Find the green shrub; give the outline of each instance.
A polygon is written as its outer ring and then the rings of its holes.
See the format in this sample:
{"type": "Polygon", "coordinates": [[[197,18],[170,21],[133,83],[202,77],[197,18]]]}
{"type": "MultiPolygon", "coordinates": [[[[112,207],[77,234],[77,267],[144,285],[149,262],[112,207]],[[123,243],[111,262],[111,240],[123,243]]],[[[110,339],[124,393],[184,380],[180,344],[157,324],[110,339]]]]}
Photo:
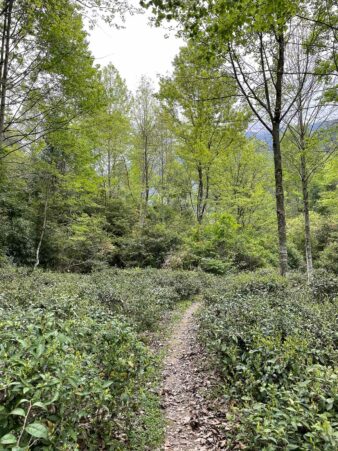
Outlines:
{"type": "Polygon", "coordinates": [[[304,265],[304,259],[302,254],[291,242],[288,246],[287,250],[288,254],[288,264],[290,269],[295,270],[293,269],[298,269],[302,266],[304,265]]]}
{"type": "Polygon", "coordinates": [[[157,363],[136,333],[156,329],[169,310],[174,308],[175,304],[199,293],[202,287],[209,279],[205,274],[163,270],[108,270],[90,274],[59,274],[6,266],[0,269],[0,449],[93,449],[136,450],[157,449],[163,438],[163,427],[159,398],[156,393],[157,363]]]}
{"type": "Polygon", "coordinates": [[[313,295],[315,299],[320,301],[326,298],[332,299],[338,296],[338,276],[325,270],[316,270],[313,275],[310,285],[313,295]]]}
{"type": "Polygon", "coordinates": [[[226,295],[228,299],[231,294],[237,297],[242,297],[246,295],[264,295],[270,293],[281,293],[285,291],[288,283],[286,279],[282,277],[274,270],[262,269],[255,272],[244,272],[234,275],[228,275],[224,277],[216,277],[210,280],[210,283],[204,284],[203,295],[208,304],[216,303],[219,304],[221,299],[226,295]]]}
{"type": "Polygon", "coordinates": [[[14,309],[24,308],[28,306],[58,309],[58,313],[62,318],[73,306],[68,301],[62,301],[70,296],[76,300],[76,304],[89,299],[95,304],[106,307],[110,312],[123,316],[137,331],[155,330],[167,310],[173,309],[176,303],[182,299],[186,300],[200,291],[207,275],[195,272],[189,272],[183,273],[179,271],[149,269],[145,270],[137,269],[124,270],[116,269],[102,271],[84,275],[51,273],[40,271],[36,271],[32,273],[25,269],[14,270],[9,268],[2,268],[0,272],[0,291],[2,305],[14,309]]]}
{"type": "Polygon", "coordinates": [[[125,268],[137,267],[144,268],[150,267],[157,268],[161,268],[165,262],[167,256],[171,251],[177,247],[180,241],[179,237],[175,234],[167,230],[163,230],[161,227],[156,228],[149,226],[149,227],[131,236],[121,237],[115,240],[116,247],[112,256],[109,260],[110,264],[125,268]]]}
{"type": "Polygon", "coordinates": [[[299,285],[294,274],[289,280],[266,271],[258,273],[248,273],[225,278],[214,287],[209,287],[206,293],[206,305],[201,315],[200,338],[207,348],[219,373],[224,393],[233,407],[230,411],[230,419],[233,418],[234,443],[240,441],[253,450],[301,449],[334,450],[338,447],[337,422],[337,373],[336,366],[338,359],[337,309],[338,305],[337,298],[324,296],[318,300],[301,280],[299,285]]]}
{"type": "Polygon", "coordinates": [[[338,232],[332,237],[334,241],[328,244],[320,254],[319,265],[321,267],[338,275],[338,232]]]}
{"type": "Polygon", "coordinates": [[[317,450],[333,451],[337,449],[338,443],[338,436],[336,428],[338,418],[337,411],[338,373],[330,368],[317,365],[308,367],[301,381],[297,382],[287,389],[283,387],[278,389],[272,384],[265,387],[266,402],[256,402],[243,410],[242,420],[238,432],[238,438],[250,442],[250,449],[259,451],[272,449],[317,450]]]}
{"type": "Polygon", "coordinates": [[[229,272],[233,269],[233,266],[231,262],[229,263],[223,261],[218,259],[212,258],[201,258],[199,267],[204,271],[209,273],[221,275],[225,274],[229,272]]]}
{"type": "MultiPolygon", "coordinates": [[[[151,380],[151,357],[132,331],[122,321],[112,318],[109,312],[87,306],[87,312],[78,308],[75,316],[70,315],[62,321],[55,312],[32,308],[23,317],[15,312],[7,312],[0,324],[2,340],[0,348],[0,372],[2,376],[0,386],[1,407],[0,412],[0,442],[6,450],[16,446],[20,448],[49,449],[97,449],[102,447],[114,449],[129,449],[130,433],[143,425],[139,414],[144,407],[144,398],[148,397],[145,387],[151,380]]],[[[152,436],[147,436],[148,445],[154,445],[152,436]]],[[[71,305],[79,300],[70,298],[71,305]]]]}

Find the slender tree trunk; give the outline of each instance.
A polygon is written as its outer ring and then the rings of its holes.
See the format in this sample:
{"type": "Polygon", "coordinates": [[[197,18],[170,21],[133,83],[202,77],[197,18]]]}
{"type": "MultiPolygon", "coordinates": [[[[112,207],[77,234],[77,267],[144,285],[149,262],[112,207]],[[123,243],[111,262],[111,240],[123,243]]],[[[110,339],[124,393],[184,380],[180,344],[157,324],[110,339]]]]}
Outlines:
{"type": "Polygon", "coordinates": [[[4,80],[3,73],[5,57],[6,38],[7,34],[6,29],[7,31],[7,13],[8,5],[6,1],[3,15],[4,15],[2,24],[1,29],[1,39],[0,62],[0,143],[3,138],[4,118],[4,114],[1,112],[4,111],[3,104],[4,80]]]}
{"type": "Polygon", "coordinates": [[[202,213],[202,220],[206,211],[209,197],[210,180],[209,169],[210,169],[209,167],[206,171],[206,176],[205,189],[205,193],[203,202],[202,213]]]}
{"type": "Polygon", "coordinates": [[[144,179],[145,199],[145,205],[147,209],[149,198],[149,171],[148,152],[148,137],[146,134],[145,138],[144,149],[144,179]]]}
{"type": "Polygon", "coordinates": [[[302,190],[303,209],[304,219],[304,228],[305,248],[305,252],[308,282],[309,284],[312,278],[313,270],[312,249],[311,242],[311,228],[310,223],[309,204],[308,181],[307,167],[306,156],[306,145],[305,141],[306,131],[306,127],[304,123],[303,114],[303,106],[302,97],[300,94],[298,104],[298,124],[300,132],[298,144],[301,152],[300,163],[300,171],[302,190]]]}
{"type": "Polygon", "coordinates": [[[286,220],[284,194],[283,183],[282,158],[281,152],[280,137],[282,98],[282,90],[284,73],[285,51],[285,44],[283,34],[278,36],[278,54],[277,65],[276,82],[275,86],[276,94],[274,114],[272,122],[272,133],[274,160],[274,167],[276,199],[276,206],[278,233],[279,245],[280,272],[283,276],[287,273],[288,267],[287,242],[286,231],[286,220]]]}
{"type": "Polygon", "coordinates": [[[165,172],[164,174],[165,168],[165,151],[162,147],[161,154],[161,208],[161,213],[162,223],[165,223],[164,200],[165,196],[165,172]]]}
{"type": "MultiPolygon", "coordinates": [[[[108,154],[107,152],[108,162],[108,166],[107,170],[108,174],[107,173],[108,191],[108,199],[111,199],[112,195],[112,188],[111,183],[112,169],[111,154],[111,150],[112,149],[108,148],[108,154]]],[[[110,144],[109,145],[110,147],[110,144]]]]}
{"type": "Polygon", "coordinates": [[[142,186],[140,208],[140,224],[142,228],[145,222],[145,218],[147,213],[149,197],[149,173],[148,150],[148,138],[147,134],[144,135],[143,152],[143,161],[142,182],[142,186]]]}
{"type": "Polygon", "coordinates": [[[199,163],[197,168],[198,174],[198,188],[197,199],[196,214],[198,223],[201,224],[203,219],[203,205],[204,191],[203,172],[202,165],[200,164],[199,163]]]}
{"type": "Polygon", "coordinates": [[[304,154],[301,157],[301,181],[302,185],[303,207],[304,220],[305,242],[305,249],[307,272],[308,282],[310,282],[312,278],[313,270],[312,250],[311,239],[311,228],[310,224],[309,203],[308,183],[306,171],[306,160],[304,154]]]}
{"type": "Polygon", "coordinates": [[[11,30],[12,12],[14,0],[6,0],[6,1],[2,33],[1,44],[0,67],[0,81],[1,85],[0,94],[0,152],[2,149],[2,144],[4,140],[5,117],[6,107],[6,101],[8,78],[8,67],[10,50],[11,30]]]}
{"type": "Polygon", "coordinates": [[[277,30],[275,35],[277,46],[276,59],[276,71],[270,84],[271,70],[269,67],[269,77],[266,77],[265,71],[267,70],[264,61],[263,39],[260,39],[261,69],[263,77],[263,85],[265,93],[266,103],[264,107],[269,117],[271,126],[269,126],[265,119],[264,114],[259,113],[254,104],[253,99],[262,105],[262,101],[260,98],[250,86],[251,80],[246,74],[230,44],[229,47],[229,53],[235,78],[242,93],[246,99],[252,111],[264,126],[268,129],[272,136],[274,160],[275,190],[277,221],[279,248],[280,272],[283,276],[287,273],[288,265],[286,227],[286,220],[284,196],[282,162],[281,150],[280,139],[281,141],[280,133],[282,118],[283,84],[285,61],[285,43],[283,31],[277,30]],[[271,85],[273,85],[274,95],[272,100],[271,85]],[[240,76],[245,80],[242,83],[240,76]],[[238,71],[236,67],[237,62],[238,71]]]}
{"type": "Polygon", "coordinates": [[[47,223],[47,219],[48,201],[48,191],[46,191],[45,201],[44,203],[43,222],[39,240],[36,250],[36,260],[34,265],[34,269],[35,269],[39,266],[40,260],[40,253],[41,247],[45,232],[47,223]]]}
{"type": "Polygon", "coordinates": [[[281,275],[285,275],[287,271],[288,267],[287,245],[286,230],[286,221],[285,208],[283,184],[282,159],[280,145],[280,136],[279,123],[273,128],[273,142],[274,164],[276,206],[277,220],[278,231],[279,247],[280,269],[281,275]]]}

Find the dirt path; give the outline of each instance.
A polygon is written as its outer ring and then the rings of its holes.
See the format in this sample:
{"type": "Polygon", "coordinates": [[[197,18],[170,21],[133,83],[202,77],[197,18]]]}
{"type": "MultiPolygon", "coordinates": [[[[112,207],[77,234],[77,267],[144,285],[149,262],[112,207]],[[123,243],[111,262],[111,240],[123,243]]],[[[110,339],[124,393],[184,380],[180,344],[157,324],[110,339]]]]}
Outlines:
{"type": "Polygon", "coordinates": [[[216,438],[219,436],[217,425],[219,422],[206,404],[203,394],[208,388],[210,381],[206,374],[201,369],[201,350],[196,340],[197,327],[194,316],[200,307],[200,303],[194,302],[185,312],[180,322],[174,326],[171,337],[168,343],[167,357],[165,358],[163,375],[164,379],[162,390],[164,401],[165,414],[167,422],[164,450],[185,451],[196,451],[224,449],[216,438]]]}

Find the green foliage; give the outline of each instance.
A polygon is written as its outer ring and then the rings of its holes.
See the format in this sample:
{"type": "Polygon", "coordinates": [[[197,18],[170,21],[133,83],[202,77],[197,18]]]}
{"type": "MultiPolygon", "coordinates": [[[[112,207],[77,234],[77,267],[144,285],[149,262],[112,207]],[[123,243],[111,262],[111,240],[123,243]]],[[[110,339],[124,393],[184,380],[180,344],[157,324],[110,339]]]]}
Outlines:
{"type": "Polygon", "coordinates": [[[246,115],[241,111],[234,108],[236,88],[232,80],[224,75],[220,66],[204,57],[204,50],[190,41],[186,47],[181,48],[180,53],[175,59],[173,76],[161,80],[159,96],[168,119],[169,125],[179,142],[178,155],[183,164],[189,179],[190,191],[190,199],[197,222],[201,223],[209,203],[210,192],[212,191],[214,178],[221,160],[221,156],[230,150],[241,138],[241,133],[246,124],[246,115]],[[231,125],[234,121],[236,126],[231,125]]]}
{"type": "Polygon", "coordinates": [[[97,449],[98,444],[104,449],[128,449],[133,450],[156,449],[163,439],[163,426],[158,397],[156,393],[156,374],[157,360],[147,349],[135,332],[148,332],[157,329],[167,313],[181,300],[186,300],[197,294],[208,281],[199,274],[170,271],[142,270],[113,270],[84,275],[48,273],[37,271],[30,273],[23,269],[15,270],[10,267],[3,267],[0,274],[0,331],[2,339],[0,346],[0,400],[0,442],[3,449],[12,449],[13,445],[23,449],[80,449],[85,446],[89,449],[97,449]]]}
{"type": "Polygon", "coordinates": [[[332,451],[336,449],[338,441],[337,432],[335,426],[337,419],[337,410],[336,401],[338,386],[338,373],[330,368],[317,365],[306,368],[303,379],[288,389],[278,389],[273,385],[269,385],[266,389],[266,395],[269,401],[265,403],[256,402],[253,406],[243,409],[243,424],[246,431],[238,431],[238,438],[250,443],[250,449],[257,450],[287,449],[320,450],[332,451]]]}
{"type": "Polygon", "coordinates": [[[219,275],[228,273],[232,268],[232,264],[215,258],[204,258],[202,257],[199,261],[199,267],[204,271],[208,273],[216,274],[220,274],[219,275]]]}
{"type": "MultiPolygon", "coordinates": [[[[3,436],[14,435],[16,445],[22,448],[35,446],[46,447],[50,449],[74,449],[83,444],[94,450],[98,443],[118,449],[127,449],[130,431],[143,426],[138,414],[143,405],[143,398],[147,398],[145,391],[145,384],[150,381],[152,360],[144,347],[137,339],[136,335],[122,322],[112,318],[107,311],[97,309],[93,312],[85,312],[83,305],[70,312],[69,316],[60,321],[55,312],[34,308],[26,310],[24,319],[20,319],[16,312],[7,312],[6,319],[1,321],[0,327],[2,337],[0,370],[4,374],[0,387],[2,406],[0,414],[0,434],[3,444],[13,445],[3,436]]],[[[70,296],[64,302],[75,304],[79,300],[70,296]]]]}
{"type": "Polygon", "coordinates": [[[162,267],[168,254],[180,244],[180,239],[177,234],[165,229],[160,226],[154,227],[150,226],[141,230],[136,230],[133,235],[125,236],[115,240],[116,248],[110,261],[111,264],[123,267],[139,267],[143,268],[150,267],[158,268],[162,267]]]}
{"type": "Polygon", "coordinates": [[[187,272],[183,274],[179,271],[149,269],[145,270],[138,269],[128,270],[107,270],[95,272],[89,275],[46,273],[38,271],[31,273],[24,269],[16,271],[7,266],[1,269],[1,307],[8,309],[20,310],[27,307],[47,309],[52,308],[57,310],[57,314],[61,317],[76,308],[77,301],[74,305],[66,299],[71,295],[73,299],[78,299],[80,304],[89,300],[116,315],[121,316],[135,328],[140,331],[155,330],[166,311],[173,309],[177,302],[183,299],[188,299],[200,292],[206,280],[206,275],[195,272],[187,272]]]}
{"type": "Polygon", "coordinates": [[[291,244],[293,243],[289,244],[287,249],[288,251],[288,264],[290,269],[298,269],[302,266],[303,262],[303,258],[302,255],[296,247],[291,244]]]}
{"type": "MultiPolygon", "coordinates": [[[[323,268],[336,273],[338,266],[337,261],[337,254],[336,249],[338,241],[337,236],[337,225],[336,216],[329,214],[321,214],[317,211],[311,211],[312,245],[312,250],[314,266],[318,268],[323,268]]],[[[292,268],[297,268],[302,267],[303,263],[301,256],[304,252],[305,243],[304,242],[304,220],[302,216],[296,216],[289,220],[289,233],[288,231],[289,241],[290,259],[289,263],[292,268]]],[[[325,195],[325,191],[320,191],[316,194],[325,195]]]]}
{"type": "Polygon", "coordinates": [[[317,301],[327,300],[328,299],[334,299],[338,294],[338,276],[330,271],[321,269],[316,271],[314,273],[310,283],[310,287],[312,291],[313,295],[317,301]]]}
{"type": "Polygon", "coordinates": [[[328,270],[329,271],[334,272],[337,276],[338,274],[338,239],[335,239],[335,240],[327,245],[321,253],[320,255],[319,266],[328,270]]]}
{"type": "Polygon", "coordinates": [[[335,278],[331,276],[315,280],[312,290],[294,276],[287,280],[272,272],[243,274],[226,278],[215,287],[209,288],[206,293],[206,306],[201,315],[201,338],[209,350],[222,381],[224,394],[231,404],[229,419],[232,424],[234,442],[239,440],[253,450],[298,449],[316,449],[335,450],[338,444],[336,429],[338,408],[337,403],[338,376],[336,366],[338,357],[337,342],[337,287],[335,278]]]}
{"type": "Polygon", "coordinates": [[[241,226],[236,221],[233,215],[223,213],[210,216],[209,222],[204,225],[193,228],[187,238],[185,247],[188,253],[185,257],[185,261],[184,268],[199,267],[207,272],[211,272],[217,274],[224,274],[230,270],[251,270],[270,266],[275,263],[275,258],[272,252],[269,237],[255,238],[256,233],[252,229],[241,226]]]}

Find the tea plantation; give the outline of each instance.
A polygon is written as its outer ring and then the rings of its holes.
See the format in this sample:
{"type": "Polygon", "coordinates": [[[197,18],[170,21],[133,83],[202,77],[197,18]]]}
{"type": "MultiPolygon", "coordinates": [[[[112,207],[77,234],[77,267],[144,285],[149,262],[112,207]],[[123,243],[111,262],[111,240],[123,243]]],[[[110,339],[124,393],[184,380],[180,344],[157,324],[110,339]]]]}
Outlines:
{"type": "Polygon", "coordinates": [[[146,331],[155,331],[164,315],[181,300],[186,300],[198,293],[203,283],[200,274],[150,270],[110,271],[87,275],[61,274],[37,272],[28,275],[26,270],[6,270],[1,271],[0,302],[0,449],[22,450],[127,449],[137,450],[154,449],[163,439],[163,421],[156,392],[157,358],[139,338],[146,331]]]}
{"type": "Polygon", "coordinates": [[[318,273],[309,287],[298,273],[282,278],[268,271],[226,276],[211,276],[203,273],[166,270],[108,270],[85,275],[56,273],[3,268],[0,275],[0,449],[13,451],[36,450],[159,450],[164,440],[164,421],[159,392],[160,378],[160,357],[152,348],[152,339],[167,329],[170,316],[181,302],[198,297],[205,299],[199,314],[199,338],[207,354],[210,368],[217,371],[218,385],[211,395],[225,401],[227,419],[223,430],[228,449],[267,450],[319,450],[335,451],[338,447],[338,372],[337,367],[338,323],[337,278],[327,273],[318,273]]]}
{"type": "Polygon", "coordinates": [[[309,288],[298,275],[290,276],[288,280],[265,272],[259,273],[243,274],[226,279],[205,292],[206,306],[201,317],[201,339],[209,351],[220,378],[220,394],[228,400],[228,430],[231,425],[230,449],[270,450],[328,450],[333,451],[338,449],[338,301],[337,297],[338,279],[334,276],[319,272],[309,288]]]}

